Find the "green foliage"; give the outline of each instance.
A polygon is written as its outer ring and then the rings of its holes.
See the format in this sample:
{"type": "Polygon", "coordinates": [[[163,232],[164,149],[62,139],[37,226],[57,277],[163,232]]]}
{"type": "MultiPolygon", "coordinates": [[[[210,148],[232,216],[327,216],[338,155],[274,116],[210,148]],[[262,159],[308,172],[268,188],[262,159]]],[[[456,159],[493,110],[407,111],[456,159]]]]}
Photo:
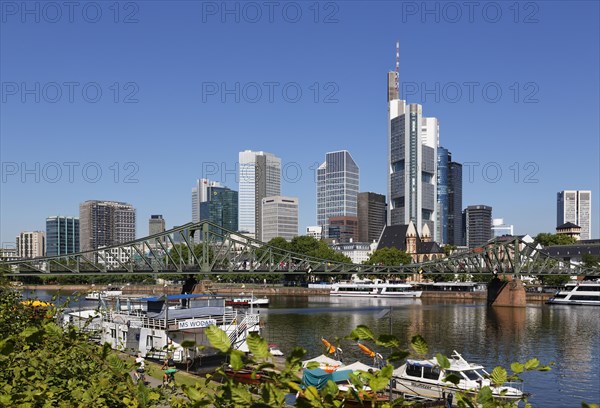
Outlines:
{"type": "Polygon", "coordinates": [[[600,268],[600,258],[590,254],[583,254],[582,257],[582,263],[584,267],[589,268],[600,268]]]}
{"type": "Polygon", "coordinates": [[[386,248],[377,249],[370,257],[365,263],[371,265],[393,266],[407,264],[411,263],[412,259],[407,253],[396,248],[386,247],[386,248]]]}
{"type": "Polygon", "coordinates": [[[444,244],[443,250],[446,257],[450,255],[457,247],[453,245],[447,244],[445,246],[444,244]]]}
{"type": "Polygon", "coordinates": [[[0,327],[3,339],[0,344],[0,406],[47,407],[75,407],[98,406],[123,407],[141,407],[150,406],[161,398],[159,392],[134,385],[129,374],[133,369],[133,364],[121,360],[117,354],[108,347],[101,347],[89,342],[85,336],[71,328],[66,330],[56,324],[52,319],[40,318],[38,313],[31,313],[32,306],[23,305],[20,295],[2,287],[0,299],[0,327]]]}
{"type": "Polygon", "coordinates": [[[540,244],[544,247],[554,245],[568,245],[576,243],[578,241],[573,237],[561,234],[544,233],[540,233],[534,238],[535,244],[540,244]]]}
{"type": "Polygon", "coordinates": [[[553,286],[561,286],[568,282],[571,278],[567,275],[540,275],[539,278],[542,282],[544,285],[553,286]]]}

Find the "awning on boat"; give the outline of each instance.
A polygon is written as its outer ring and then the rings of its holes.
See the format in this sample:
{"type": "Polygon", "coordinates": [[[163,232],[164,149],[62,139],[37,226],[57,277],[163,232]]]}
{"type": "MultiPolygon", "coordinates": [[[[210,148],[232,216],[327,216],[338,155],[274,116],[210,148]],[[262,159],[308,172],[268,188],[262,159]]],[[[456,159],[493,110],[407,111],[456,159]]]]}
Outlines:
{"type": "Polygon", "coordinates": [[[358,371],[364,371],[368,372],[369,370],[378,371],[379,371],[379,369],[374,367],[369,366],[359,361],[356,361],[356,362],[349,365],[345,366],[342,367],[343,370],[349,370],[353,372],[358,371]]]}
{"type": "Polygon", "coordinates": [[[342,366],[342,362],[337,360],[335,360],[322,354],[322,355],[319,356],[308,360],[302,361],[302,366],[305,367],[310,363],[312,362],[316,362],[323,365],[334,366],[342,366]]]}
{"type": "MultiPolygon", "coordinates": [[[[204,316],[223,316],[225,313],[225,307],[200,307],[202,308],[180,309],[168,309],[168,319],[183,319],[204,316]]],[[[167,317],[164,309],[159,313],[147,313],[147,317],[155,319],[163,319],[167,317]]]]}
{"type": "Polygon", "coordinates": [[[319,368],[308,370],[304,370],[301,383],[301,388],[305,389],[310,386],[313,386],[320,390],[327,384],[327,381],[331,380],[336,383],[348,380],[352,370],[340,370],[329,373],[319,368]]]}

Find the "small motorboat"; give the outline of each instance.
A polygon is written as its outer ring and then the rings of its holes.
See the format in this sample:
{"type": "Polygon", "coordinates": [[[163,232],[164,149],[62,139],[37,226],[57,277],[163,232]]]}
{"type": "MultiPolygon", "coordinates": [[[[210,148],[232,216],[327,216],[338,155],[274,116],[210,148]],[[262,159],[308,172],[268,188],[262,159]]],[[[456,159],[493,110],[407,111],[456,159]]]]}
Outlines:
{"type": "Polygon", "coordinates": [[[243,368],[237,371],[228,366],[229,367],[224,368],[223,371],[225,375],[235,381],[245,384],[253,385],[257,385],[263,382],[271,380],[268,372],[261,370],[256,371],[250,368],[243,368]]]}
{"type": "Polygon", "coordinates": [[[274,356],[281,356],[285,355],[283,353],[276,344],[269,344],[269,353],[274,356]]]}
{"type": "Polygon", "coordinates": [[[269,299],[266,297],[261,298],[257,298],[253,296],[241,296],[234,298],[226,299],[225,304],[226,306],[241,307],[254,307],[258,308],[262,307],[264,308],[269,307],[269,299]]]}
{"type": "Polygon", "coordinates": [[[395,383],[394,391],[403,395],[423,397],[437,399],[442,399],[452,394],[456,403],[455,393],[459,392],[473,397],[482,387],[487,386],[491,387],[493,397],[506,401],[518,401],[525,396],[522,390],[522,383],[508,383],[498,387],[493,387],[489,378],[489,374],[481,365],[469,363],[455,350],[450,360],[450,369],[442,369],[436,358],[428,360],[414,360],[408,359],[406,363],[393,371],[393,379],[395,383]],[[456,384],[444,380],[450,373],[459,377],[460,381],[456,384]]]}

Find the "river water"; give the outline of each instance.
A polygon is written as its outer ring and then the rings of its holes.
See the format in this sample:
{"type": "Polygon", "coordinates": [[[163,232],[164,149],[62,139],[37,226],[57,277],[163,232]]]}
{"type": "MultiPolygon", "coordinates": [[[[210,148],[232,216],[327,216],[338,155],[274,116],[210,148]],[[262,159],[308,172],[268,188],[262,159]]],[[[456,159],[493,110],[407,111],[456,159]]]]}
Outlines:
{"type": "MultiPolygon", "coordinates": [[[[513,361],[524,362],[536,356],[543,364],[555,362],[550,372],[530,372],[523,375],[525,391],[532,394],[530,401],[534,407],[568,408],[581,406],[581,402],[600,403],[600,308],[592,306],[547,305],[539,302],[529,303],[526,308],[487,307],[485,301],[428,299],[331,298],[327,296],[308,296],[303,297],[271,297],[270,309],[261,309],[261,319],[264,323],[263,336],[271,343],[276,343],[285,354],[297,346],[307,349],[307,358],[312,358],[324,352],[323,338],[342,348],[344,362],[350,364],[358,359],[367,364],[373,362],[360,351],[353,341],[343,339],[358,325],[366,325],[377,335],[391,333],[401,339],[407,349],[412,336],[419,334],[425,338],[432,354],[440,352],[448,356],[456,349],[467,361],[482,364],[489,372],[498,364],[508,369],[513,361]],[[382,310],[391,308],[391,313],[381,318],[382,310]]],[[[35,295],[48,300],[54,293],[39,291],[35,295]]],[[[372,348],[385,356],[385,350],[372,348]]]]}

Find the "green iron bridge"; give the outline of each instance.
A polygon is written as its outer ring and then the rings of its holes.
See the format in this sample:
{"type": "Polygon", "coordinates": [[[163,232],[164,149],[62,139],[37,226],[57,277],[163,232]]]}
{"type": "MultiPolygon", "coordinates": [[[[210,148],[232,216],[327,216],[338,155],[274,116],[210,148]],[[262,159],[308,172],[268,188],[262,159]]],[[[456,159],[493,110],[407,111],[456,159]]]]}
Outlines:
{"type": "Polygon", "coordinates": [[[310,275],[349,275],[353,274],[376,275],[420,274],[423,278],[441,274],[545,275],[571,275],[600,276],[600,268],[587,268],[552,257],[540,250],[517,239],[510,241],[497,240],[467,252],[457,253],[445,258],[418,263],[393,266],[369,265],[335,262],[286,251],[208,222],[186,224],[168,231],[114,246],[73,254],[0,262],[0,274],[10,277],[43,276],[163,274],[190,274],[219,275],[248,273],[255,274],[310,275]],[[199,245],[193,242],[200,237],[199,245]]]}

